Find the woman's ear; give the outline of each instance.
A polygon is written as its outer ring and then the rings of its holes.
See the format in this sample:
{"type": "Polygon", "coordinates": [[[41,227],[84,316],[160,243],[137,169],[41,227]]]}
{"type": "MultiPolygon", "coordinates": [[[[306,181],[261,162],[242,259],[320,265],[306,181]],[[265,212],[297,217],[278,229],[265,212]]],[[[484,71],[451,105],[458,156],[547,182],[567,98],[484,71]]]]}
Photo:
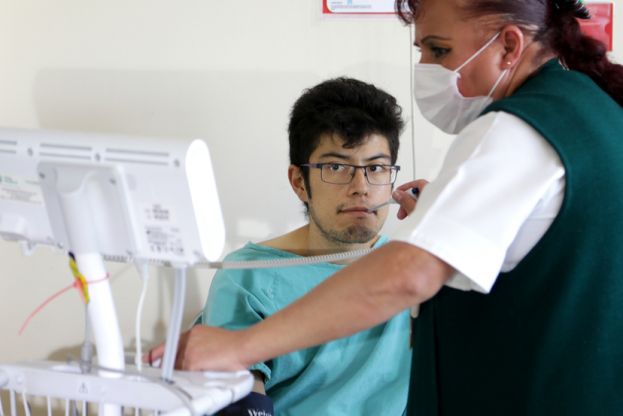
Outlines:
{"type": "Polygon", "coordinates": [[[302,202],[308,202],[308,194],[306,190],[306,186],[303,174],[302,168],[294,165],[290,165],[288,169],[288,178],[291,186],[293,190],[298,197],[302,202]]]}
{"type": "Polygon", "coordinates": [[[503,42],[504,52],[501,64],[501,69],[508,69],[513,68],[518,61],[524,49],[525,41],[525,36],[522,30],[517,25],[507,25],[500,31],[500,38],[503,42]]]}

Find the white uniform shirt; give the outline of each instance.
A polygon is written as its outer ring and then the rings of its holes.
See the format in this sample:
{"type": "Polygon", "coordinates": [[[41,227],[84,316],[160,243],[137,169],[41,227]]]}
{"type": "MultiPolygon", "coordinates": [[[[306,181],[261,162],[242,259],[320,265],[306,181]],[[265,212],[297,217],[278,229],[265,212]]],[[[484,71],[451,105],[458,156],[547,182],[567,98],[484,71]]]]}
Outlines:
{"type": "Polygon", "coordinates": [[[558,155],[547,141],[527,123],[515,116],[504,112],[491,112],[479,118],[466,127],[453,141],[438,177],[426,186],[420,196],[415,211],[404,220],[392,239],[411,243],[438,257],[453,267],[458,272],[445,284],[454,288],[489,293],[499,273],[512,270],[539,241],[558,213],[564,196],[565,172],[558,155]]]}

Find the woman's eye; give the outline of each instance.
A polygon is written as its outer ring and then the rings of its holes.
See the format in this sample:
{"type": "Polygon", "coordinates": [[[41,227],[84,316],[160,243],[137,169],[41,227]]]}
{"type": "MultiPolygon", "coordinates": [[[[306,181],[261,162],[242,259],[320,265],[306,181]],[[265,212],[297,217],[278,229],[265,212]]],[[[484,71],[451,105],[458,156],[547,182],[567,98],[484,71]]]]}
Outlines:
{"type": "Polygon", "coordinates": [[[431,45],[430,50],[433,56],[438,59],[443,57],[449,53],[451,49],[440,47],[432,46],[431,45]]]}
{"type": "Polygon", "coordinates": [[[383,166],[381,165],[369,165],[367,168],[368,172],[373,173],[377,173],[382,171],[383,170],[383,166]]]}
{"type": "Polygon", "coordinates": [[[339,164],[330,164],[329,167],[330,170],[334,172],[338,172],[342,170],[343,169],[343,165],[339,164]]]}

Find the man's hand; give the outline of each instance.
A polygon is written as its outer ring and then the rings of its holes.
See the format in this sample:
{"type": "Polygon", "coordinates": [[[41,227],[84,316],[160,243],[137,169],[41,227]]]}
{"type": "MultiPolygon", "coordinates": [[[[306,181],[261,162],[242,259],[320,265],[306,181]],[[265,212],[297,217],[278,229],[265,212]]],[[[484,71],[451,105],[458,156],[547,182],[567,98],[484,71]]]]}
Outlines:
{"type": "Polygon", "coordinates": [[[405,183],[397,188],[392,194],[393,199],[400,204],[401,207],[396,215],[400,219],[406,218],[414,210],[418,200],[411,195],[407,194],[411,192],[410,189],[418,189],[419,195],[428,183],[428,180],[421,179],[405,183]]]}
{"type": "MultiPolygon", "coordinates": [[[[247,369],[250,364],[242,362],[238,354],[243,344],[243,331],[231,331],[220,328],[197,325],[190,330],[183,333],[180,338],[175,364],[175,368],[180,370],[195,371],[207,370],[216,371],[235,371],[247,369]]],[[[154,361],[163,358],[165,345],[161,344],[150,351],[148,356],[154,361]]]]}

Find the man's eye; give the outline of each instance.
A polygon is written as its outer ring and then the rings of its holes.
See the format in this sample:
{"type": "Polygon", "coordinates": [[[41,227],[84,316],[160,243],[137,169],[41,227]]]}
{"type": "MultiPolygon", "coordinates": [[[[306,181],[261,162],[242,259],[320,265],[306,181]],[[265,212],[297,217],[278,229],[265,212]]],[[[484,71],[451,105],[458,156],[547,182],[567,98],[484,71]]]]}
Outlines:
{"type": "Polygon", "coordinates": [[[379,173],[384,171],[384,166],[382,165],[368,165],[367,168],[368,172],[373,173],[379,173]]]}
{"type": "Polygon", "coordinates": [[[344,169],[344,165],[340,164],[329,164],[327,168],[333,172],[340,172],[344,169]]]}

